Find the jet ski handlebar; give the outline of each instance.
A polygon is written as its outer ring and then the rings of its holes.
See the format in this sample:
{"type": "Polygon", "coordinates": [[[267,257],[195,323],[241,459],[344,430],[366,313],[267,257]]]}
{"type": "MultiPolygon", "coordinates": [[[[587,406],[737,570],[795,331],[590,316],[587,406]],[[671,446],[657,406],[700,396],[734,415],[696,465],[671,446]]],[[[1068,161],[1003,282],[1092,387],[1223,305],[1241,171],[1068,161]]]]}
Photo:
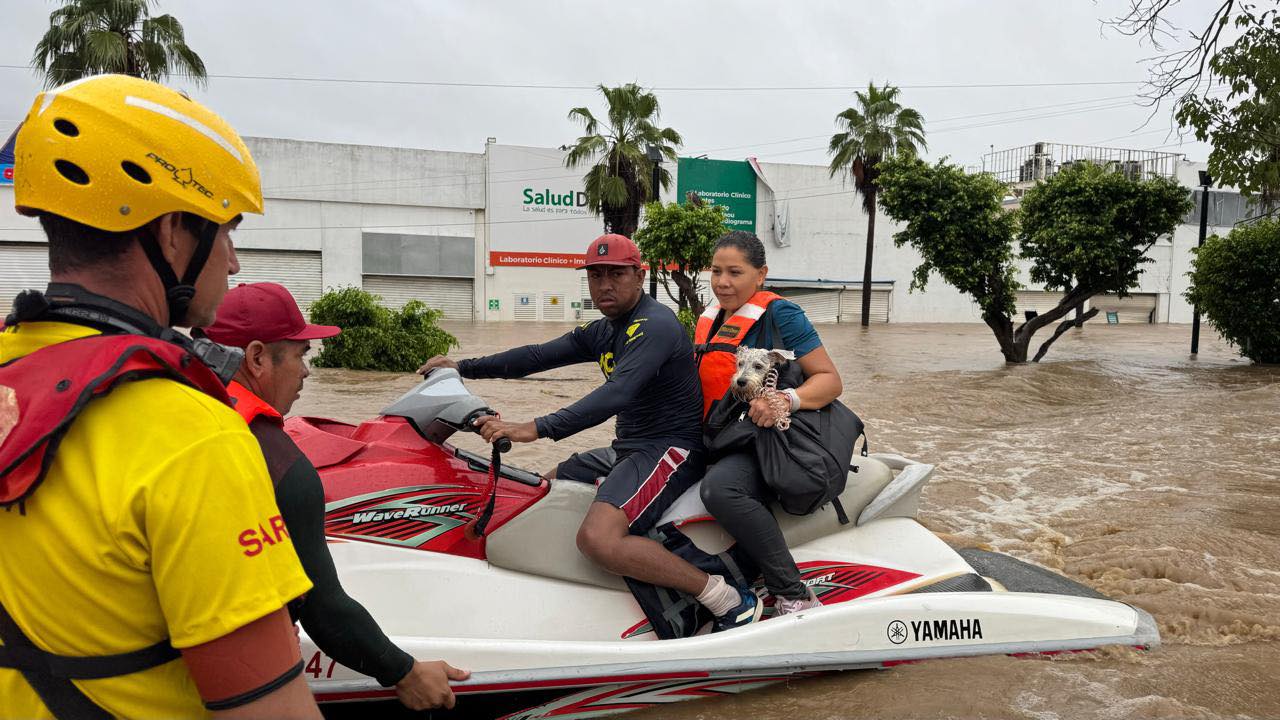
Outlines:
{"type": "MultiPolygon", "coordinates": [[[[464,426],[468,431],[479,433],[479,427],[478,420],[486,415],[491,416],[498,417],[498,413],[487,407],[476,411],[464,421],[464,426]]],[[[492,444],[495,450],[499,453],[506,453],[512,449],[512,442],[506,437],[495,440],[492,444]]]]}
{"type": "MultiPolygon", "coordinates": [[[[450,435],[459,430],[478,432],[477,420],[484,415],[498,416],[497,412],[490,408],[485,400],[467,390],[455,368],[437,368],[426,375],[423,381],[382,410],[380,415],[406,418],[427,441],[439,444],[445,442],[450,435]]],[[[492,445],[500,454],[509,451],[512,445],[509,439],[501,438],[492,445]]]]}

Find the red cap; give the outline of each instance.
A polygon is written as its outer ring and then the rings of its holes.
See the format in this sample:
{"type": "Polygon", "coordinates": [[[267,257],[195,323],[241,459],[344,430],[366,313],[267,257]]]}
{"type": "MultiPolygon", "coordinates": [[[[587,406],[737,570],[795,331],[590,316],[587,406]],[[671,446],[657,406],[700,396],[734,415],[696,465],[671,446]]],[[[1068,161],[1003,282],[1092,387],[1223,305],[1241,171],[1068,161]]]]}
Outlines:
{"type": "Polygon", "coordinates": [[[243,348],[255,340],[266,343],[284,340],[309,340],[333,337],[341,332],[340,327],[307,324],[293,297],[285,287],[275,283],[262,283],[241,284],[227,292],[216,314],[215,322],[203,331],[213,341],[226,345],[243,348]]]}
{"type": "Polygon", "coordinates": [[[640,251],[633,241],[626,237],[619,234],[606,234],[595,239],[588,247],[583,264],[576,269],[581,269],[594,265],[617,265],[642,267],[642,260],[640,251]]]}

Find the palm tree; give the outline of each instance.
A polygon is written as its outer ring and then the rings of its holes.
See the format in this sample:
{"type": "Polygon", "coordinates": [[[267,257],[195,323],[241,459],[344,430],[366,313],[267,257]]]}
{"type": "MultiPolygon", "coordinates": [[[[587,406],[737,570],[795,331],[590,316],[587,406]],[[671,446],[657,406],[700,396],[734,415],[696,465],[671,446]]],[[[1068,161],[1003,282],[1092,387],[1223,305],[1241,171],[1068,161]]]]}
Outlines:
{"type": "Polygon", "coordinates": [[[37,44],[31,66],[43,73],[46,87],[53,87],[79,78],[102,73],[116,73],[160,81],[172,74],[184,75],[202,86],[206,78],[205,65],[199,56],[186,44],[183,27],[172,15],[150,16],[151,0],[63,0],[63,5],[51,12],[49,28],[37,44]]]}
{"type": "Polygon", "coordinates": [[[829,146],[831,176],[848,171],[853,178],[856,192],[861,195],[863,207],[868,215],[867,241],[862,289],[862,326],[869,326],[877,187],[875,183],[882,160],[901,154],[913,155],[926,147],[922,116],[917,110],[904,107],[897,102],[899,88],[886,84],[879,89],[870,83],[866,93],[855,91],[857,106],[848,108],[836,116],[837,126],[843,130],[832,136],[829,146]]]}
{"type": "MultiPolygon", "coordinates": [[[[584,133],[569,149],[564,163],[568,169],[591,164],[583,180],[588,206],[592,212],[603,215],[605,231],[632,237],[637,227],[641,208],[646,202],[657,199],[657,192],[651,185],[654,165],[645,154],[649,146],[655,146],[668,161],[676,162],[676,149],[683,141],[673,128],[658,128],[660,109],[656,96],[632,82],[618,87],[598,86],[607,104],[607,124],[603,125],[587,107],[570,109],[569,118],[582,123],[584,133]]],[[[670,186],[671,174],[659,164],[657,176],[662,187],[670,186]]]]}

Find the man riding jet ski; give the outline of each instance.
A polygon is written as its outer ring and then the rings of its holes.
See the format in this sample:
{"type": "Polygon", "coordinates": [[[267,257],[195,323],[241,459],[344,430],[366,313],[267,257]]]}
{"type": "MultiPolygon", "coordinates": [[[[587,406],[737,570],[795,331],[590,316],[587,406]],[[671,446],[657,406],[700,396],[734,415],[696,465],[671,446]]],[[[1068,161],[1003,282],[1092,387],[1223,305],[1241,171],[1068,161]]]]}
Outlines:
{"type": "Polygon", "coordinates": [[[442,356],[431,358],[419,371],[425,374],[442,367],[455,369],[465,378],[516,378],[575,363],[598,362],[605,379],[604,384],[570,406],[528,422],[516,423],[485,415],[475,422],[486,441],[530,442],[546,436],[558,441],[617,416],[617,438],[611,446],[573,455],[557,467],[551,477],[599,485],[594,499],[579,527],[576,543],[582,553],[610,572],[688,593],[715,615],[717,631],[756,621],[763,610],[754,593],[727,583],[722,575],[709,575],[644,535],[678,497],[703,475],[705,461],[701,438],[702,402],[692,343],[672,311],[643,293],[645,275],[638,246],[622,235],[606,234],[593,241],[587,249],[585,264],[591,298],[606,318],[584,324],[556,340],[457,363],[442,356]]]}

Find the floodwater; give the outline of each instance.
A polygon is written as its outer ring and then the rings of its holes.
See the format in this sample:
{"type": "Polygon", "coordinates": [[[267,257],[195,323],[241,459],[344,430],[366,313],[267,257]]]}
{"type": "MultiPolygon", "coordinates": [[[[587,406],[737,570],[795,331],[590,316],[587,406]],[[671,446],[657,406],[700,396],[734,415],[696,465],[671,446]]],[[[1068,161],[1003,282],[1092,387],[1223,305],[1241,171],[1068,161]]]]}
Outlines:
{"type": "MultiPolygon", "coordinates": [[[[933,661],[881,671],[834,674],[713,701],[693,701],[627,717],[642,718],[969,718],[1280,718],[1280,368],[1256,367],[1241,359],[1209,328],[1197,359],[1188,356],[1190,326],[1091,325],[1061,337],[1042,363],[1007,368],[987,327],[976,325],[818,326],[845,382],[844,401],[866,420],[873,451],[895,452],[939,466],[922,502],[921,521],[956,546],[981,545],[1056,570],[1072,579],[1153,613],[1165,643],[1153,653],[1115,649],[1048,658],[981,658],[933,661]]],[[[412,376],[316,369],[294,412],[355,421],[369,416],[412,384],[412,376]]],[[[600,380],[595,365],[580,365],[521,381],[471,381],[468,385],[511,420],[526,420],[577,399],[600,380]]],[[[570,326],[547,324],[447,325],[461,341],[458,358],[552,338],[570,326]]],[[[543,441],[515,448],[510,462],[543,472],[571,452],[608,443],[612,426],[602,426],[560,443],[543,441]]],[[[459,438],[459,444],[481,446],[476,438],[459,438]]]]}

